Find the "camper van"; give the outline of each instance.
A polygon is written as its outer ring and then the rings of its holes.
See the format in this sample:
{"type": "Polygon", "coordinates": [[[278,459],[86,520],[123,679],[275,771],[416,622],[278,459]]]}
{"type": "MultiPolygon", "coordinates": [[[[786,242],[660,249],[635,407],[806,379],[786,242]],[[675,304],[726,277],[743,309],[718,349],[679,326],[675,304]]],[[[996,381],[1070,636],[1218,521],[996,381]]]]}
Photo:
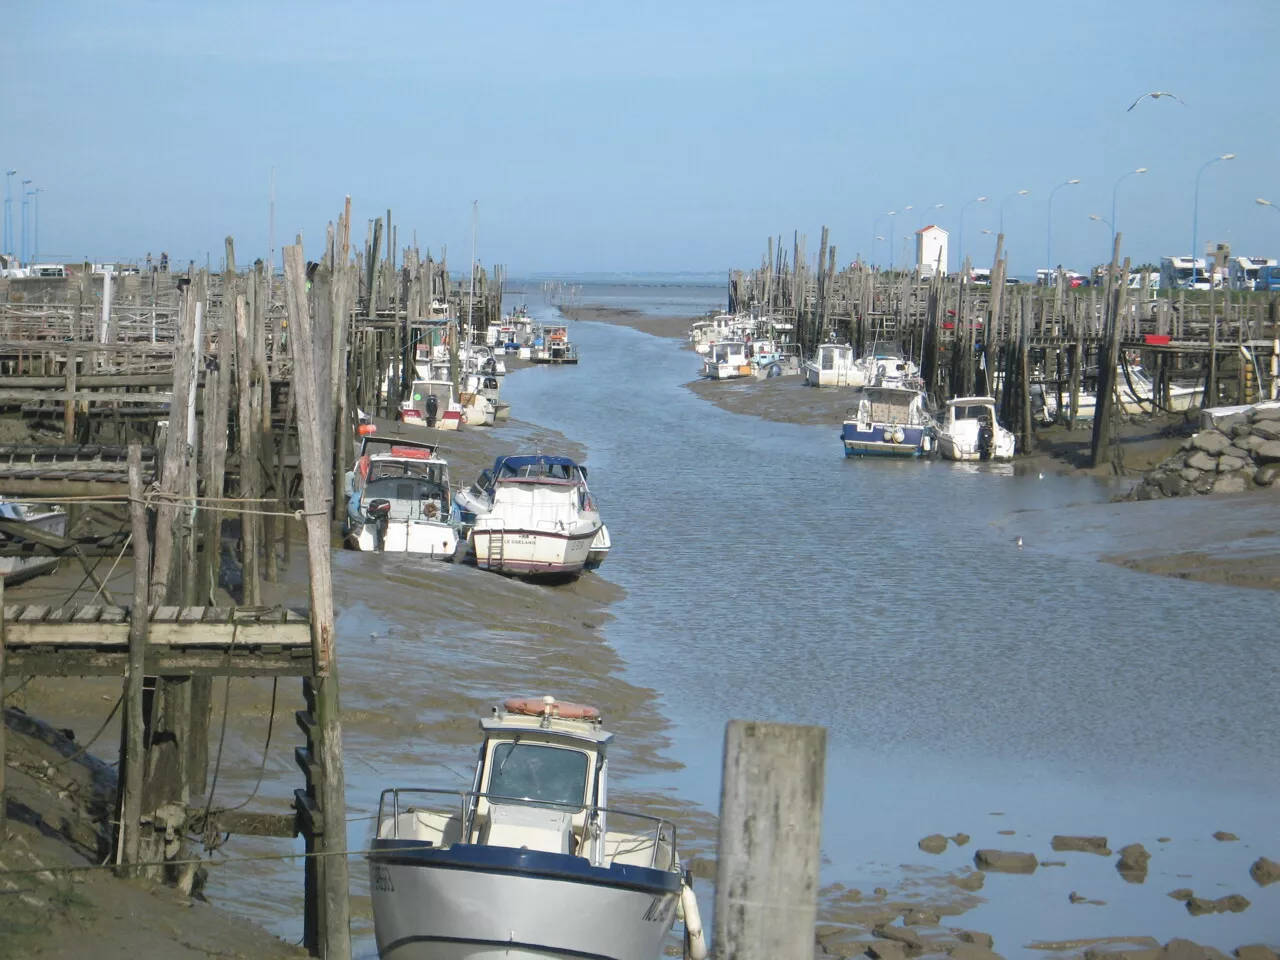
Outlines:
{"type": "Polygon", "coordinates": [[[1161,259],[1160,289],[1211,290],[1211,280],[1206,268],[1204,259],[1178,256],[1166,256],[1161,259]]]}
{"type": "Polygon", "coordinates": [[[1227,282],[1229,289],[1240,291],[1251,291],[1255,289],[1255,285],[1261,268],[1276,266],[1277,261],[1273,259],[1254,257],[1234,257],[1230,262],[1227,282]]]}
{"type": "Polygon", "coordinates": [[[1259,267],[1253,289],[1257,291],[1280,291],[1280,266],[1272,264],[1267,266],[1259,267]]]}

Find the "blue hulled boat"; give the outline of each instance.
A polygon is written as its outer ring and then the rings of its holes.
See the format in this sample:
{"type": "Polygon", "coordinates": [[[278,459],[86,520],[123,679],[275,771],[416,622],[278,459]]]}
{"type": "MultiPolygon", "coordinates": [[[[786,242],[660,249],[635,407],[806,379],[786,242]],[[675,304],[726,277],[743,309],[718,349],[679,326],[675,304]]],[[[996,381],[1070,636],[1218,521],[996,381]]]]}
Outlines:
{"type": "Polygon", "coordinates": [[[932,454],[936,448],[936,423],[928,409],[927,396],[919,386],[904,384],[862,387],[842,429],[842,442],[847,456],[913,457],[932,454]]]}

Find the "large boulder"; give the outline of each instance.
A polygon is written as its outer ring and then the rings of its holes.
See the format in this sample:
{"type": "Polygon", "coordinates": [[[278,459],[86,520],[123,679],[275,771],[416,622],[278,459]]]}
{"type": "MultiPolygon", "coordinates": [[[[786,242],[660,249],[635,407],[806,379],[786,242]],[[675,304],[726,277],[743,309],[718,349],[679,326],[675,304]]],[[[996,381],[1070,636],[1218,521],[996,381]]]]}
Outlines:
{"type": "Polygon", "coordinates": [[[1098,836],[1055,835],[1051,841],[1053,850],[1061,852],[1065,851],[1090,853],[1105,856],[1109,856],[1111,852],[1106,837],[1098,836]]]}
{"type": "Polygon", "coordinates": [[[1248,462],[1247,458],[1232,456],[1225,454],[1218,459],[1217,470],[1220,473],[1229,473],[1244,468],[1248,462]]]}
{"type": "Polygon", "coordinates": [[[1280,954],[1263,944],[1252,944],[1239,946],[1233,953],[1238,960],[1280,960],[1280,954]]]}
{"type": "Polygon", "coordinates": [[[1141,882],[1145,879],[1150,859],[1150,854],[1141,843],[1128,844],[1120,850],[1120,856],[1115,867],[1127,881],[1134,882],[1141,882]]]}
{"type": "Polygon", "coordinates": [[[1260,464],[1264,464],[1280,462],[1280,440],[1269,440],[1258,445],[1252,452],[1254,459],[1260,464]]]}
{"type": "Polygon", "coordinates": [[[1212,492],[1218,494],[1232,494],[1245,492],[1247,486],[1247,482],[1244,476],[1239,472],[1224,474],[1215,479],[1212,486],[1212,492]]]}
{"type": "Polygon", "coordinates": [[[1264,440],[1280,440],[1280,420],[1266,420],[1255,422],[1251,428],[1251,434],[1260,437],[1264,440]]]}
{"type": "Polygon", "coordinates": [[[1202,451],[1196,451],[1187,459],[1186,463],[1187,467],[1203,472],[1207,472],[1216,470],[1217,464],[1216,456],[1212,456],[1202,451]]]}
{"type": "Polygon", "coordinates": [[[1157,955],[1160,960],[1230,960],[1227,956],[1215,948],[1201,945],[1189,940],[1179,939],[1173,939],[1163,946],[1157,955]]]}
{"type": "Polygon", "coordinates": [[[1258,407],[1249,412],[1249,419],[1251,423],[1256,423],[1264,421],[1280,421],[1280,405],[1275,406],[1258,407]]]}
{"type": "Polygon", "coordinates": [[[1212,900],[1194,896],[1186,901],[1187,911],[1194,916],[1215,913],[1231,912],[1236,913],[1242,912],[1251,905],[1248,899],[1238,894],[1232,894],[1212,900]]]}
{"type": "Polygon", "coordinates": [[[1242,413],[1233,413],[1220,417],[1214,417],[1212,421],[1213,427],[1225,435],[1231,435],[1238,426],[1248,424],[1248,418],[1246,414],[1242,413]]]}
{"type": "Polygon", "coordinates": [[[1183,468],[1179,473],[1179,476],[1188,483],[1193,483],[1200,478],[1202,471],[1196,469],[1188,466],[1183,468]]]}
{"type": "Polygon", "coordinates": [[[1280,864],[1265,857],[1261,857],[1250,867],[1250,873],[1255,882],[1263,887],[1280,880],[1280,864]]]}
{"type": "Polygon", "coordinates": [[[1272,486],[1280,475],[1280,465],[1273,464],[1258,468],[1254,473],[1253,478],[1254,483],[1260,486],[1272,486]]]}
{"type": "Polygon", "coordinates": [[[982,870],[1010,873],[1032,873],[1036,870],[1039,861],[1035,854],[1030,853],[985,849],[977,851],[974,857],[975,866],[982,870]]]}
{"type": "Polygon", "coordinates": [[[1267,442],[1265,438],[1255,435],[1238,436],[1234,442],[1234,446],[1238,449],[1250,452],[1263,443],[1267,442]]]}
{"type": "MultiPolygon", "coordinates": [[[[1167,497],[1175,497],[1187,495],[1191,492],[1187,482],[1178,474],[1170,473],[1161,477],[1158,485],[1161,493],[1167,497]]],[[[1091,852],[1101,852],[1099,851],[1087,851],[1091,852]]]]}
{"type": "Polygon", "coordinates": [[[918,848],[924,852],[932,854],[939,854],[945,851],[949,842],[946,837],[940,834],[934,834],[923,838],[918,841],[918,848]]]}
{"type": "Polygon", "coordinates": [[[1207,430],[1199,433],[1192,438],[1193,446],[1197,449],[1215,456],[1219,454],[1230,445],[1230,441],[1222,432],[1215,430],[1207,430]]]}
{"type": "Polygon", "coordinates": [[[959,876],[953,876],[949,878],[949,882],[953,885],[963,890],[973,892],[982,889],[985,882],[985,873],[980,870],[976,870],[970,873],[959,876]]]}
{"type": "Polygon", "coordinates": [[[924,945],[918,934],[909,929],[893,926],[886,923],[876,925],[873,929],[874,935],[884,940],[894,941],[903,945],[910,951],[922,951],[924,945]]]}

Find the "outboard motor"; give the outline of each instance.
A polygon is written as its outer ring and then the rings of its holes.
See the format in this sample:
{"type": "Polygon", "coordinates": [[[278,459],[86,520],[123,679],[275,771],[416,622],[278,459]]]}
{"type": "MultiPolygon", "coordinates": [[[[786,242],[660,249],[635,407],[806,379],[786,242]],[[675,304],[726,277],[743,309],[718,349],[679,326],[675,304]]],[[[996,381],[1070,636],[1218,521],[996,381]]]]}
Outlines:
{"type": "Polygon", "coordinates": [[[366,512],[368,519],[375,523],[375,541],[377,550],[383,550],[385,546],[385,538],[389,520],[389,516],[392,504],[390,500],[384,499],[374,499],[367,505],[366,512]]]}
{"type": "Polygon", "coordinates": [[[992,458],[994,451],[994,431],[990,421],[983,419],[980,425],[978,433],[978,450],[980,460],[987,461],[992,458]]]}
{"type": "Polygon", "coordinates": [[[425,406],[426,422],[428,427],[434,428],[436,424],[438,409],[438,399],[435,394],[428,394],[425,400],[425,406]]]}

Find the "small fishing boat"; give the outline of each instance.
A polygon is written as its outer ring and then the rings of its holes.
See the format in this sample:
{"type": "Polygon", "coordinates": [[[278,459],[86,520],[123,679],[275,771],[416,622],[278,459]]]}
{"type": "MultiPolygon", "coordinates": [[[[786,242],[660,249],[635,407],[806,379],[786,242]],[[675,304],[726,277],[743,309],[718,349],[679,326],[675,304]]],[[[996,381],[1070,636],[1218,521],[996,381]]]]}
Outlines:
{"type": "Polygon", "coordinates": [[[690,875],[681,866],[673,822],[608,806],[608,752],[613,739],[596,708],[545,698],[510,698],[480,723],[483,743],[470,790],[394,788],[381,792],[375,836],[368,855],[375,936],[381,958],[391,960],[659,960],[677,915],[684,920],[686,960],[706,960],[706,943],[690,875]]]}
{"type": "Polygon", "coordinates": [[[540,455],[498,457],[491,469],[483,472],[477,482],[454,497],[464,523],[472,523],[471,540],[477,566],[497,572],[521,576],[562,576],[579,574],[585,567],[594,546],[601,561],[608,548],[608,536],[597,542],[604,525],[587,485],[587,471],[568,457],[540,455]]]}
{"type": "Polygon", "coordinates": [[[932,453],[935,443],[935,422],[928,409],[927,396],[917,383],[860,388],[856,405],[850,408],[841,433],[846,456],[870,456],[915,457],[932,453]]]}
{"type": "Polygon", "coordinates": [[[578,356],[576,348],[568,339],[567,326],[548,326],[543,329],[541,337],[535,339],[533,352],[530,358],[534,363],[551,364],[578,364],[578,356]]]}
{"type": "Polygon", "coordinates": [[[431,380],[419,379],[412,383],[409,398],[400,404],[400,419],[407,424],[427,426],[442,430],[458,430],[463,422],[463,405],[455,401],[452,383],[447,380],[431,380]]]}
{"type": "MultiPolygon", "coordinates": [[[[0,519],[19,523],[38,531],[62,537],[66,535],[67,515],[64,510],[41,504],[29,504],[0,497],[0,519]]],[[[32,556],[28,557],[0,557],[0,577],[6,586],[12,586],[56,569],[61,558],[54,556],[32,556]]]]}
{"type": "MultiPolygon", "coordinates": [[[[437,455],[436,445],[398,438],[382,438],[366,433],[362,439],[359,455],[353,468],[346,476],[347,504],[345,540],[348,546],[356,550],[412,553],[447,559],[453,557],[459,543],[457,528],[450,519],[451,509],[447,463],[437,455]]],[[[372,427],[365,425],[360,429],[367,432],[372,427]]]]}
{"type": "Polygon", "coordinates": [[[706,378],[720,380],[733,379],[752,376],[754,372],[754,367],[748,355],[747,344],[741,341],[726,341],[714,343],[702,365],[701,375],[706,378]]]}
{"type": "Polygon", "coordinates": [[[866,381],[865,370],[863,366],[857,363],[852,346],[845,344],[826,343],[818,346],[814,359],[808,361],[803,365],[807,383],[812,386],[862,386],[866,381]]]}
{"type": "Polygon", "coordinates": [[[988,397],[961,397],[948,401],[944,422],[938,429],[937,441],[939,453],[943,458],[956,461],[1010,460],[1014,456],[1016,443],[1014,434],[999,424],[996,414],[994,398],[988,397]]]}

